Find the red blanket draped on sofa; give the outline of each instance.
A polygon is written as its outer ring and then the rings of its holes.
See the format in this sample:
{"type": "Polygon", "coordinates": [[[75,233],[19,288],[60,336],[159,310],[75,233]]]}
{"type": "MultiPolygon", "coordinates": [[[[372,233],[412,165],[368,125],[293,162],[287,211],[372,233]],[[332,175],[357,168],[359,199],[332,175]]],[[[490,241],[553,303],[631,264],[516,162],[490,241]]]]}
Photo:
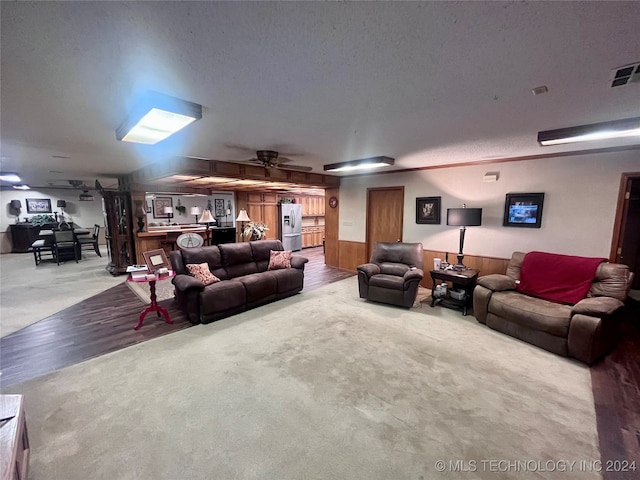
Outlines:
{"type": "Polygon", "coordinates": [[[526,254],[522,263],[520,275],[520,283],[516,285],[516,290],[526,294],[559,303],[574,304],[585,298],[589,290],[599,264],[608,260],[604,258],[595,258],[563,255],[534,251],[526,254]]]}

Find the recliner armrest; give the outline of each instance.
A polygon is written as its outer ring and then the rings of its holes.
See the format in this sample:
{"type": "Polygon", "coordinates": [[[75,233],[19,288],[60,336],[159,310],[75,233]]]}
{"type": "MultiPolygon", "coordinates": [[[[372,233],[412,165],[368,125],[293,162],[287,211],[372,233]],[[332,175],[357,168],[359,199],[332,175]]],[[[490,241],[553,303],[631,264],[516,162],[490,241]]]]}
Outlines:
{"type": "Polygon", "coordinates": [[[363,264],[358,266],[357,269],[359,272],[363,272],[369,279],[372,276],[380,273],[380,269],[379,266],[373,263],[366,263],[368,264],[363,264]]]}
{"type": "Polygon", "coordinates": [[[294,268],[300,269],[304,269],[304,266],[308,261],[309,260],[305,257],[296,256],[292,256],[290,260],[291,267],[294,268]]]}
{"type": "Polygon", "coordinates": [[[582,314],[596,317],[609,316],[616,312],[620,308],[624,306],[624,303],[617,299],[610,297],[592,297],[583,299],[572,307],[572,314],[582,314]]]}
{"type": "Polygon", "coordinates": [[[490,274],[477,279],[477,284],[486,288],[493,291],[499,291],[516,290],[516,284],[515,280],[505,275],[499,274],[490,274]]]}
{"type": "Polygon", "coordinates": [[[417,279],[420,281],[424,277],[424,273],[422,269],[414,268],[416,269],[411,269],[409,270],[404,274],[403,278],[405,282],[412,279],[417,279]]]}
{"type": "Polygon", "coordinates": [[[201,281],[189,275],[182,274],[178,274],[173,278],[172,282],[177,289],[181,291],[185,291],[191,289],[195,289],[200,291],[204,290],[205,286],[201,281]]]}

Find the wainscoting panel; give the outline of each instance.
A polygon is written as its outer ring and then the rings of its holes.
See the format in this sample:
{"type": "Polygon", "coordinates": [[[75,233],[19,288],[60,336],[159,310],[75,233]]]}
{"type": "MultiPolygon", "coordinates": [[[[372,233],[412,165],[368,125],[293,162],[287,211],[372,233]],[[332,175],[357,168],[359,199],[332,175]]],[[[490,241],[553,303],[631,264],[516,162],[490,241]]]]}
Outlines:
{"type": "Polygon", "coordinates": [[[369,260],[366,257],[366,244],[363,242],[343,241],[339,241],[339,268],[352,271],[356,271],[358,265],[365,263],[369,260]]]}

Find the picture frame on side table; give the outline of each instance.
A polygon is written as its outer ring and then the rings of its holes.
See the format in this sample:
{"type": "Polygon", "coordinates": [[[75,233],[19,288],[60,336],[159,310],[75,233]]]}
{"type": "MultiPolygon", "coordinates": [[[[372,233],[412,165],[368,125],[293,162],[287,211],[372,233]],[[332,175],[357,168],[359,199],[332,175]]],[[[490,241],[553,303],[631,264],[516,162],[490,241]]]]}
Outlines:
{"type": "Polygon", "coordinates": [[[164,213],[164,209],[167,207],[173,207],[172,197],[155,197],[152,202],[153,206],[153,218],[170,218],[170,214],[164,213]]]}
{"type": "Polygon", "coordinates": [[[148,269],[151,273],[154,273],[161,268],[169,268],[170,265],[165,252],[163,249],[150,250],[152,251],[143,252],[143,256],[147,265],[148,269]]]}
{"type": "Polygon", "coordinates": [[[441,196],[435,197],[420,197],[416,198],[416,224],[441,224],[441,196]]]}
{"type": "Polygon", "coordinates": [[[503,221],[503,226],[511,227],[532,228],[541,228],[541,222],[544,198],[544,193],[507,193],[506,196],[503,221]]]}
{"type": "Polygon", "coordinates": [[[26,201],[27,209],[27,213],[39,214],[44,213],[52,213],[51,200],[49,199],[44,199],[40,198],[36,199],[32,198],[27,198],[26,201]]]}

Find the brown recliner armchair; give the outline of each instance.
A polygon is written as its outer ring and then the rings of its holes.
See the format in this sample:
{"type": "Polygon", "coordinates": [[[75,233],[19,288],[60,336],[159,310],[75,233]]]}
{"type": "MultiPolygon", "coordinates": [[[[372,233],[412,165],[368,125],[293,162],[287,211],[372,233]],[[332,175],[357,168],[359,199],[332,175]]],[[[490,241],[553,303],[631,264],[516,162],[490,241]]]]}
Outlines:
{"type": "Polygon", "coordinates": [[[359,296],[368,300],[411,308],[416,298],[419,284],[423,277],[423,247],[421,243],[390,243],[378,242],[375,246],[369,263],[358,266],[359,296]]]}

